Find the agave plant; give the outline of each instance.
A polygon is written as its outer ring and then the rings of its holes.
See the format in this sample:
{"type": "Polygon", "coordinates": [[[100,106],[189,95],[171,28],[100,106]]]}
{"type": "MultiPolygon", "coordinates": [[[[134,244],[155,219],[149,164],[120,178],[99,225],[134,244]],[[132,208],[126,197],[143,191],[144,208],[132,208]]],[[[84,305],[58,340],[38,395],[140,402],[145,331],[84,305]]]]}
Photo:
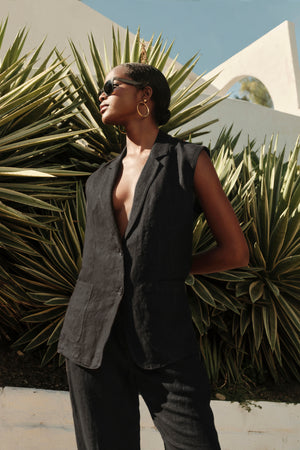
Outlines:
{"type": "MultiPolygon", "coordinates": [[[[9,329],[20,330],[21,326],[20,320],[31,301],[23,286],[16,281],[12,267],[15,255],[21,253],[32,259],[38,256],[37,248],[42,238],[36,231],[41,228],[52,229],[46,212],[57,213],[61,210],[51,202],[52,199],[75,197],[75,184],[67,179],[84,175],[78,171],[71,171],[73,165],[69,156],[77,154],[70,146],[84,130],[71,130],[69,123],[73,115],[70,100],[66,92],[59,83],[65,76],[65,69],[57,58],[49,63],[54,51],[43,61],[38,63],[42,43],[35,52],[21,55],[27,34],[24,28],[18,34],[0,64],[0,215],[1,219],[0,234],[0,253],[1,311],[0,328],[3,335],[9,336],[9,329]]],[[[0,47],[1,47],[7,25],[7,20],[0,25],[0,47]]],[[[54,214],[50,220],[55,220],[54,214]]]]}
{"type": "Polygon", "coordinates": [[[246,231],[250,252],[250,264],[246,269],[208,276],[216,283],[220,283],[227,295],[233,295],[238,312],[222,314],[223,323],[230,326],[214,328],[213,317],[216,313],[216,309],[211,309],[207,315],[213,326],[209,331],[205,327],[201,330],[204,353],[208,355],[209,370],[213,379],[217,380],[220,376],[234,382],[239,381],[246,373],[261,379],[269,375],[277,382],[280,376],[287,378],[292,376],[299,380],[299,330],[300,326],[299,313],[299,270],[300,264],[299,246],[300,214],[299,203],[300,197],[298,155],[299,157],[299,143],[290,154],[288,162],[284,162],[284,151],[278,154],[276,150],[277,144],[271,140],[266,153],[264,144],[260,150],[260,159],[256,159],[249,148],[244,151],[243,166],[240,175],[240,182],[243,186],[248,185],[243,212],[247,226],[246,231]],[[218,353],[212,347],[217,340],[223,351],[218,353]],[[216,360],[219,373],[215,374],[216,360]],[[210,360],[214,354],[214,363],[210,360]],[[206,339],[207,331],[210,339],[206,339]]]}
{"type": "Polygon", "coordinates": [[[42,361],[44,366],[56,355],[57,343],[69,298],[74,287],[81,264],[81,257],[84,237],[85,221],[85,201],[82,183],[78,182],[76,186],[76,197],[72,200],[56,202],[57,207],[61,210],[59,222],[55,214],[53,225],[51,229],[39,228],[39,249],[36,253],[35,258],[30,257],[24,253],[16,254],[14,267],[16,280],[24,289],[30,299],[30,309],[22,320],[30,325],[28,331],[13,344],[17,348],[26,344],[25,351],[32,350],[43,344],[47,344],[46,351],[42,361]]]}
{"type": "Polygon", "coordinates": [[[245,181],[251,178],[255,171],[255,186],[251,187],[253,200],[246,203],[246,211],[248,218],[252,218],[251,224],[247,232],[247,237],[251,253],[250,266],[246,271],[248,278],[235,283],[229,283],[228,288],[233,289],[237,298],[242,302],[243,306],[238,323],[234,324],[239,330],[240,335],[247,344],[252,363],[261,373],[267,364],[269,373],[277,380],[279,372],[285,374],[290,372],[299,380],[300,347],[299,330],[300,332],[299,309],[300,288],[299,279],[300,255],[299,251],[300,233],[300,194],[299,167],[297,163],[300,147],[298,142],[290,154],[288,162],[284,162],[284,151],[276,155],[277,144],[271,140],[267,153],[262,146],[258,168],[254,168],[249,152],[245,151],[243,176],[245,181]]]}
{"type": "MultiPolygon", "coordinates": [[[[24,28],[19,33],[0,65],[0,153],[1,157],[0,170],[1,181],[0,186],[0,198],[7,203],[17,203],[27,207],[54,209],[50,204],[42,201],[42,197],[50,199],[58,195],[70,194],[70,190],[65,181],[61,183],[57,181],[57,177],[72,177],[80,174],[76,171],[65,170],[73,167],[70,157],[72,153],[70,145],[77,140],[79,135],[86,130],[71,130],[70,121],[74,114],[73,110],[79,103],[72,104],[67,93],[59,84],[66,77],[66,68],[62,66],[62,62],[57,58],[48,66],[49,60],[55,52],[51,52],[37,67],[39,54],[42,48],[42,43],[35,52],[21,56],[26,36],[24,28]],[[31,178],[31,183],[26,182],[31,178]]],[[[7,21],[0,25],[0,49],[7,25],[7,21]]],[[[8,214],[8,210],[2,211],[4,215],[8,214]]]]}

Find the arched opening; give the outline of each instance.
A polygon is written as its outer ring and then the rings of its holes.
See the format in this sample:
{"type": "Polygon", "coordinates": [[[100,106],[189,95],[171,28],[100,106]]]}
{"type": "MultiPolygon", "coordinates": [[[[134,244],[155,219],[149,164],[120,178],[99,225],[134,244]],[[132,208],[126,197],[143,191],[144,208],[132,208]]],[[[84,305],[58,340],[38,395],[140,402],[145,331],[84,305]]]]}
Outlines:
{"type": "Polygon", "coordinates": [[[274,105],[270,94],[268,90],[264,84],[258,79],[252,76],[247,76],[242,78],[229,88],[230,97],[236,99],[246,101],[257,104],[274,109],[274,105]]]}

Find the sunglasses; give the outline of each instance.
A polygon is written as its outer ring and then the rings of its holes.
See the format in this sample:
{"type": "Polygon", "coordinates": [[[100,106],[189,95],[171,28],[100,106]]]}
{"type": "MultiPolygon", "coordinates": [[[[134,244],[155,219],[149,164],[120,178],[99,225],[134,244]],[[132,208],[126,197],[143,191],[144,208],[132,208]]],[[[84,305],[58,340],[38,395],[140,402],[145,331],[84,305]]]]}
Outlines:
{"type": "Polygon", "coordinates": [[[144,85],[144,83],[136,81],[129,79],[127,79],[115,77],[113,79],[106,81],[102,89],[99,91],[98,96],[99,96],[103,93],[104,93],[108,96],[110,96],[118,86],[119,85],[114,84],[115,81],[119,81],[125,84],[143,87],[144,85]]]}

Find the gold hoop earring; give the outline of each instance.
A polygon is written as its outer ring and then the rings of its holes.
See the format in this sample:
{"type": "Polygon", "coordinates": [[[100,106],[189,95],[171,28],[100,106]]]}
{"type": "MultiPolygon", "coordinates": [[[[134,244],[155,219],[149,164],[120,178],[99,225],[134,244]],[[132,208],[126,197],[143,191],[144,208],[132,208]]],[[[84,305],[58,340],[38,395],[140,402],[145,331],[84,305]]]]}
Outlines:
{"type": "Polygon", "coordinates": [[[143,99],[145,100],[139,102],[137,105],[137,111],[138,115],[142,118],[147,118],[149,116],[150,112],[149,108],[146,102],[147,102],[147,99],[143,99]],[[146,113],[144,114],[140,112],[140,106],[142,103],[142,106],[146,108],[146,113]]]}

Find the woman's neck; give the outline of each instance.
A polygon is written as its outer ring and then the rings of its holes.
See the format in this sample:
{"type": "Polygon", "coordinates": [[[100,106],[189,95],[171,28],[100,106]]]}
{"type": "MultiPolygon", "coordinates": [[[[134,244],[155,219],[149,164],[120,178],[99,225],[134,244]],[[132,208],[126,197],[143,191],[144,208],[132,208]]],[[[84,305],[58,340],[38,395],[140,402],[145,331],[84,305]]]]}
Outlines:
{"type": "Polygon", "coordinates": [[[126,128],[127,135],[126,138],[127,149],[127,153],[140,153],[146,149],[151,149],[155,141],[159,131],[159,129],[157,125],[151,121],[140,121],[134,125],[136,126],[131,126],[126,128]]]}

